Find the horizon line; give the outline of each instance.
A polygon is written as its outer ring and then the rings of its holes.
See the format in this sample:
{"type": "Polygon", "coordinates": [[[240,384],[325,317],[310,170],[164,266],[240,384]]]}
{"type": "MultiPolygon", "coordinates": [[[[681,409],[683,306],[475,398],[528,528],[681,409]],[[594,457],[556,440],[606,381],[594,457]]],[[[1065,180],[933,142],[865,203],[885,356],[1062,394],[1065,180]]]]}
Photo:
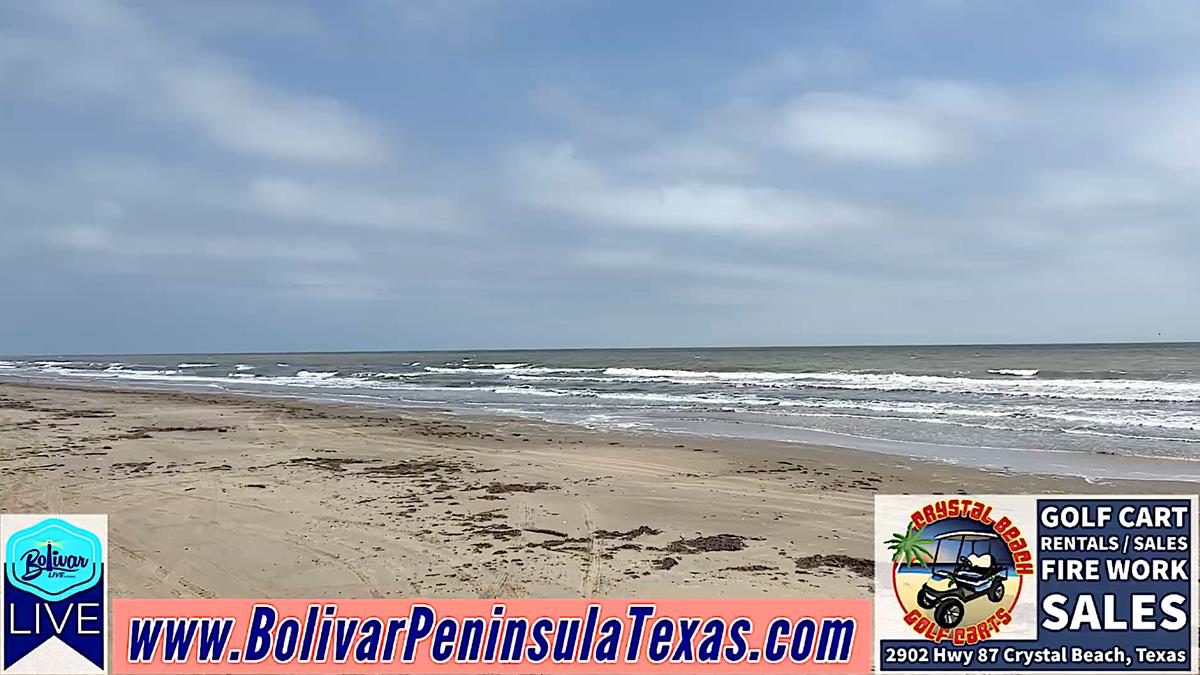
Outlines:
{"type": "Polygon", "coordinates": [[[252,356],[265,355],[328,354],[444,353],[471,352],[553,352],[578,351],[733,350],[811,349],[919,348],[1014,347],[1073,347],[1140,346],[1152,345],[1165,346],[1200,345],[1200,340],[1172,340],[1166,341],[1046,342],[947,343],[853,344],[765,345],[590,347],[459,348],[415,349],[356,349],[264,351],[122,352],[100,352],[4,354],[4,358],[22,358],[79,356],[84,357],[117,356],[177,356],[200,355],[216,356],[235,355],[252,356]]]}

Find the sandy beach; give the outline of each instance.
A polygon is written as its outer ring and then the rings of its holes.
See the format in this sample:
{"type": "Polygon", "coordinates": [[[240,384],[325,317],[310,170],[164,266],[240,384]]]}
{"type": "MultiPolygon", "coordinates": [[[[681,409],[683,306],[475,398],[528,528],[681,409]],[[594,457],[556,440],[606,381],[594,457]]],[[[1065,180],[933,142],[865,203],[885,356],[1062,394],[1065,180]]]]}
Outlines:
{"type": "Polygon", "coordinates": [[[658,434],[597,432],[571,426],[444,413],[223,395],[91,389],[0,383],[0,512],[109,513],[111,588],[114,597],[753,597],[866,597],[870,590],[872,497],[885,493],[1194,492],[1194,486],[1157,482],[1090,484],[1077,479],[1001,474],[837,448],[658,434]]]}

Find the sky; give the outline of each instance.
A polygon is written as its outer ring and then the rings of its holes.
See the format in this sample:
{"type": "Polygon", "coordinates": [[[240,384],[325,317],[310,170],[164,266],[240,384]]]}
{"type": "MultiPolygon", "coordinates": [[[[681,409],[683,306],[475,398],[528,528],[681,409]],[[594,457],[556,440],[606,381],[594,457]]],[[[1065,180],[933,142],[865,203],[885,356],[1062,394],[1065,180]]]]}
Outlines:
{"type": "Polygon", "coordinates": [[[914,0],[907,2],[452,0],[313,2],[0,2],[0,354],[1042,342],[1200,341],[1200,2],[1151,2],[914,0]]]}

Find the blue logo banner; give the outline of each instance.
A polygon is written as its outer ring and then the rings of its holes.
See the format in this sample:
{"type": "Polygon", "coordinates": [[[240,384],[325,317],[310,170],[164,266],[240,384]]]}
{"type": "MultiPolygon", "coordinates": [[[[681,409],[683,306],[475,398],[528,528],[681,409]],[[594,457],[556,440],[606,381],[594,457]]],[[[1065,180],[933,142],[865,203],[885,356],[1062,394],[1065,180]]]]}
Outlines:
{"type": "Polygon", "coordinates": [[[39,596],[14,585],[6,577],[4,587],[4,611],[6,619],[5,631],[4,668],[9,668],[52,637],[56,637],[99,668],[104,668],[105,644],[105,616],[103,574],[102,569],[96,583],[65,600],[48,602],[39,596]]]}
{"type": "MultiPolygon", "coordinates": [[[[106,524],[101,516],[69,516],[38,519],[28,516],[2,516],[0,522],[4,536],[2,621],[3,661],[0,665],[0,674],[14,667],[53,638],[81,656],[101,673],[106,667],[106,600],[104,543],[106,524]],[[89,530],[65,519],[96,524],[89,530]]],[[[36,658],[36,668],[55,667],[54,661],[66,658],[61,644],[36,658]]],[[[86,669],[78,659],[67,659],[60,667],[86,669]]]]}

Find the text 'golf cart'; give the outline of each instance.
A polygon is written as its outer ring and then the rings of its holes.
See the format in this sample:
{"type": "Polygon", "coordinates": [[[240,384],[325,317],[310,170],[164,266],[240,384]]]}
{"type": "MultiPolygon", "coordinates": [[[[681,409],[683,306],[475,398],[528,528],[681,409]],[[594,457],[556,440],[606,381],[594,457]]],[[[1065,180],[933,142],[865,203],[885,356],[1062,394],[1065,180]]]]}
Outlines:
{"type": "Polygon", "coordinates": [[[949,629],[958,625],[965,617],[966,603],[985,596],[992,602],[999,602],[1004,598],[1007,566],[996,562],[990,551],[993,542],[999,542],[998,535],[990,532],[958,531],[941,534],[935,537],[936,547],[931,566],[932,574],[916,595],[919,607],[934,610],[934,621],[943,628],[949,629]],[[947,547],[947,555],[957,543],[957,548],[953,562],[941,563],[943,546],[947,547]]]}

